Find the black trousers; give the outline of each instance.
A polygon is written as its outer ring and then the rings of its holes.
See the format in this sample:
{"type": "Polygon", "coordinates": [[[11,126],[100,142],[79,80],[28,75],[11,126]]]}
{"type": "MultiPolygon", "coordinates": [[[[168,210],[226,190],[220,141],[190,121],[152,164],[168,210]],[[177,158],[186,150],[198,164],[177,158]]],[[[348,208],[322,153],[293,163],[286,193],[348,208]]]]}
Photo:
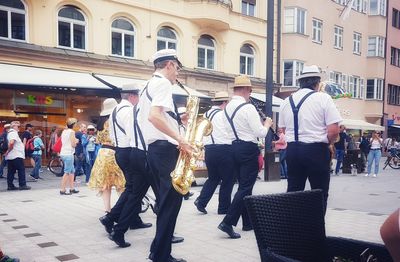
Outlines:
{"type": "Polygon", "coordinates": [[[232,145],[207,145],[205,148],[205,161],[207,166],[208,178],[204,184],[198,199],[198,204],[203,207],[206,207],[220,182],[221,184],[219,191],[219,198],[218,213],[226,213],[231,203],[231,196],[234,183],[236,178],[234,164],[232,145]]]}
{"type": "Polygon", "coordinates": [[[311,188],[312,189],[322,189],[324,194],[325,210],[326,211],[330,179],[330,153],[328,144],[324,143],[309,143],[293,142],[288,144],[286,162],[287,160],[288,176],[288,185],[287,192],[298,191],[304,191],[306,181],[308,178],[311,188]]]}
{"type": "Polygon", "coordinates": [[[126,180],[125,190],[121,195],[109,214],[109,218],[117,223],[114,228],[115,234],[124,234],[129,228],[130,224],[140,223],[142,222],[139,216],[141,206],[141,202],[149,187],[149,183],[147,179],[148,175],[148,170],[146,164],[146,157],[145,152],[136,148],[117,148],[115,156],[117,163],[123,172],[126,180]]]}
{"type": "Polygon", "coordinates": [[[260,153],[257,144],[251,142],[239,141],[234,141],[232,144],[233,155],[234,155],[235,166],[238,173],[238,181],[239,185],[238,190],[235,195],[233,199],[232,203],[228,210],[227,214],[223,220],[227,224],[236,226],[241,215],[242,219],[243,226],[251,226],[251,224],[246,208],[245,208],[243,199],[244,197],[252,194],[253,187],[256,181],[258,173],[258,157],[260,153]]]}
{"type": "Polygon", "coordinates": [[[159,210],[157,216],[157,223],[156,234],[151,246],[150,251],[154,254],[154,258],[153,262],[166,262],[171,252],[171,242],[175,227],[177,218],[182,202],[182,196],[172,186],[170,173],[174,170],[179,154],[176,146],[164,140],[159,140],[149,145],[148,152],[149,164],[154,175],[160,178],[159,197],[158,203],[159,205],[159,210]]]}
{"type": "Polygon", "coordinates": [[[16,158],[12,160],[7,160],[8,167],[7,176],[7,180],[8,188],[13,188],[14,186],[13,182],[16,171],[18,171],[18,176],[19,186],[21,187],[26,186],[26,177],[24,163],[22,158],[16,158]]]}

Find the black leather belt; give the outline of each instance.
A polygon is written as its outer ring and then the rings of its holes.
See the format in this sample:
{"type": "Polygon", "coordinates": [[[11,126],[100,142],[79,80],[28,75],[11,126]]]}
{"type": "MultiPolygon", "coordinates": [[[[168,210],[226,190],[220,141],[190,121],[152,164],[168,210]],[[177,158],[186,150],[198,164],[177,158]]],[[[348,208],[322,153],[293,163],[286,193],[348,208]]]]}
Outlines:
{"type": "Polygon", "coordinates": [[[167,140],[157,140],[153,142],[148,145],[161,146],[170,146],[173,145],[171,146],[175,145],[173,144],[167,140]]]}
{"type": "Polygon", "coordinates": [[[103,145],[100,147],[110,149],[115,151],[116,148],[114,146],[108,145],[103,145]]]}

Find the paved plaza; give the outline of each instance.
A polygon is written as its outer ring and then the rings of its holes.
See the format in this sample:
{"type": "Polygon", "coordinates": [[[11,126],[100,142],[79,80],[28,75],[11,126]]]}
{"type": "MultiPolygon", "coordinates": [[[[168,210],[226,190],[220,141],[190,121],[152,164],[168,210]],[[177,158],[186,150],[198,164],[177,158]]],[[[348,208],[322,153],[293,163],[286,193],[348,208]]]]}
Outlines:
{"type": "MultiPolygon", "coordinates": [[[[83,184],[79,188],[81,193],[70,196],[59,196],[59,179],[46,171],[41,174],[45,180],[27,183],[33,188],[29,191],[6,191],[6,179],[0,179],[0,245],[7,254],[21,258],[22,262],[78,261],[91,262],[115,261],[122,262],[138,262],[147,261],[150,245],[155,233],[155,216],[150,210],[142,215],[143,221],[153,223],[153,227],[149,229],[130,230],[126,235],[126,240],[132,243],[131,247],[123,249],[117,248],[115,244],[109,240],[98,218],[104,214],[102,200],[83,184]]],[[[331,187],[326,218],[327,235],[347,237],[381,243],[379,228],[388,215],[400,206],[400,170],[389,169],[381,172],[378,178],[365,177],[361,174],[354,176],[343,174],[331,177],[331,187]]],[[[230,239],[216,227],[224,216],[217,215],[217,196],[214,196],[207,209],[209,214],[205,215],[198,212],[193,204],[201,189],[201,185],[192,189],[195,194],[191,199],[183,202],[176,229],[176,235],[185,237],[184,243],[173,245],[173,256],[185,258],[188,262],[260,261],[254,233],[241,231],[241,220],[237,229],[242,236],[242,239],[230,239]]],[[[257,182],[254,189],[254,194],[263,194],[284,192],[287,184],[286,179],[279,182],[257,182]]],[[[114,202],[117,197],[114,192],[114,202]]]]}

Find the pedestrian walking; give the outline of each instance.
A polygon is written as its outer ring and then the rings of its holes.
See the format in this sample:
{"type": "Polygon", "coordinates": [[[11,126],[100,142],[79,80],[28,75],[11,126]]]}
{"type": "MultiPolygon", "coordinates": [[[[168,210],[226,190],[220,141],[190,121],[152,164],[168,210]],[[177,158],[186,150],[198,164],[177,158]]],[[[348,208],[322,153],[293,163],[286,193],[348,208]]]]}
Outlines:
{"type": "Polygon", "coordinates": [[[3,128],[3,131],[0,136],[0,178],[4,178],[4,168],[6,167],[7,163],[7,162],[4,155],[8,148],[8,141],[7,136],[8,132],[10,129],[10,124],[5,124],[3,128]]]}
{"type": "Polygon", "coordinates": [[[86,155],[84,151],[84,145],[82,144],[86,143],[86,137],[87,128],[86,124],[82,123],[79,125],[79,129],[76,133],[75,131],[75,136],[78,141],[75,148],[75,159],[74,164],[75,172],[75,176],[80,176],[86,174],[85,172],[86,168],[86,155]]]}
{"type": "Polygon", "coordinates": [[[115,157],[115,145],[111,140],[109,128],[109,117],[113,110],[118,104],[114,98],[107,98],[103,103],[103,108],[100,114],[100,118],[97,124],[97,141],[101,146],[98,152],[98,154],[92,168],[90,177],[88,187],[97,191],[102,198],[104,203],[105,212],[108,213],[111,211],[111,190],[113,186],[120,195],[125,190],[125,179],[122,171],[117,164],[115,157]]]}
{"type": "Polygon", "coordinates": [[[372,176],[376,178],[378,176],[379,170],[379,164],[382,152],[383,141],[381,137],[379,136],[379,132],[375,131],[372,132],[372,136],[370,139],[370,150],[367,157],[368,165],[367,173],[365,176],[367,177],[371,175],[372,164],[374,163],[374,172],[372,176]]]}
{"type": "Polygon", "coordinates": [[[335,143],[334,144],[336,151],[336,159],[337,159],[335,171],[335,175],[338,176],[339,174],[339,172],[342,167],[343,160],[346,152],[347,144],[348,137],[346,133],[346,128],[344,125],[340,125],[339,141],[338,141],[335,143]]]}
{"type": "Polygon", "coordinates": [[[339,123],[342,119],[330,95],[323,92],[317,92],[321,80],[322,74],[316,65],[311,66],[304,66],[302,73],[298,78],[300,89],[284,100],[281,106],[280,111],[279,126],[285,129],[286,138],[288,143],[286,160],[288,169],[288,192],[304,190],[306,181],[308,180],[312,189],[322,189],[324,196],[324,206],[326,211],[330,178],[330,154],[329,145],[335,141],[339,133],[339,123]]]}
{"type": "Polygon", "coordinates": [[[137,110],[136,106],[139,100],[139,88],[135,85],[124,86],[124,88],[121,92],[122,100],[113,110],[109,118],[110,126],[110,136],[113,142],[116,146],[115,156],[117,164],[123,172],[126,181],[125,190],[109,213],[100,218],[100,222],[104,225],[107,232],[110,233],[109,239],[115,242],[119,247],[124,248],[129,247],[131,244],[125,240],[125,233],[131,227],[132,229],[152,227],[152,223],[144,223],[139,215],[140,209],[140,204],[149,187],[149,183],[147,182],[148,172],[146,168],[146,160],[145,147],[139,137],[144,135],[138,132],[139,126],[136,121],[137,110]]]}
{"type": "Polygon", "coordinates": [[[156,234],[151,246],[149,258],[155,262],[185,262],[185,260],[172,257],[171,252],[171,245],[176,222],[182,203],[182,196],[173,188],[171,180],[171,173],[175,168],[179,153],[178,147],[185,152],[191,153],[192,148],[179,132],[179,126],[181,122],[176,106],[173,101],[172,93],[173,85],[176,82],[179,71],[182,67],[174,49],[163,49],[156,52],[153,56],[153,60],[155,71],[141,95],[139,107],[139,117],[148,150],[148,159],[151,171],[154,177],[154,180],[159,181],[159,192],[157,198],[158,209],[156,234]]]}
{"type": "Polygon", "coordinates": [[[244,197],[252,194],[253,187],[256,181],[258,173],[258,158],[260,153],[258,145],[258,138],[264,138],[268,132],[273,123],[271,118],[267,117],[263,124],[261,121],[259,115],[254,105],[249,103],[250,95],[252,91],[252,87],[250,79],[246,76],[240,75],[235,78],[233,89],[233,96],[231,100],[224,109],[225,121],[225,126],[229,133],[229,138],[232,142],[232,148],[235,165],[237,171],[239,185],[228,211],[221,223],[219,224],[218,229],[228,234],[230,238],[240,238],[241,236],[233,230],[233,226],[236,226],[240,217],[242,217],[243,230],[246,231],[252,230],[252,226],[243,200],[244,197]]]}
{"type": "Polygon", "coordinates": [[[287,171],[286,156],[286,152],[287,144],[283,128],[280,128],[279,127],[277,136],[278,134],[279,139],[275,141],[272,141],[275,150],[279,152],[279,157],[281,174],[281,178],[286,179],[287,179],[287,171]]]}
{"type": "Polygon", "coordinates": [[[368,132],[364,131],[359,141],[360,143],[359,145],[361,157],[362,166],[361,168],[361,172],[364,172],[367,166],[367,157],[370,149],[370,145],[368,137],[368,132]]]}
{"type": "Polygon", "coordinates": [[[22,134],[21,139],[23,143],[25,151],[25,156],[30,162],[33,168],[35,165],[35,163],[33,157],[32,159],[32,155],[27,152],[26,151],[26,147],[27,143],[33,136],[33,125],[32,125],[28,123],[28,124],[25,125],[25,129],[23,133],[22,134]]]}
{"type": "Polygon", "coordinates": [[[235,180],[236,180],[232,147],[232,142],[229,138],[228,133],[225,127],[225,116],[223,111],[225,108],[229,100],[228,92],[223,91],[221,92],[217,92],[212,100],[213,106],[203,115],[211,121],[213,128],[213,130],[210,136],[204,137],[205,153],[205,162],[207,167],[208,177],[204,184],[199,197],[195,200],[194,204],[200,212],[207,214],[206,207],[217,187],[220,183],[218,209],[218,214],[227,214],[231,201],[231,196],[235,180]]]}
{"type": "Polygon", "coordinates": [[[32,159],[34,160],[35,164],[34,168],[32,169],[32,173],[29,175],[34,179],[41,179],[40,175],[38,174],[40,173],[39,171],[41,167],[42,161],[42,150],[46,149],[45,148],[44,144],[41,138],[42,138],[42,131],[40,130],[36,130],[35,133],[34,139],[33,141],[34,151],[32,154],[32,159]]]}
{"type": "Polygon", "coordinates": [[[64,166],[64,174],[62,178],[61,184],[60,195],[70,195],[73,193],[77,193],[79,192],[74,186],[75,171],[74,164],[74,158],[75,148],[78,142],[78,138],[77,140],[73,128],[77,122],[77,119],[73,118],[68,118],[66,123],[68,127],[62,131],[61,136],[61,141],[62,145],[61,147],[60,156],[63,162],[64,166]],[[66,186],[69,185],[69,187],[66,186]]]}
{"type": "Polygon", "coordinates": [[[8,149],[4,154],[7,161],[7,182],[8,186],[7,190],[29,190],[32,188],[26,185],[26,178],[24,162],[25,156],[25,148],[23,143],[18,134],[20,126],[20,121],[12,121],[10,125],[10,129],[7,135],[8,145],[8,149]],[[18,170],[18,177],[19,187],[16,187],[13,182],[15,174],[18,170]]]}

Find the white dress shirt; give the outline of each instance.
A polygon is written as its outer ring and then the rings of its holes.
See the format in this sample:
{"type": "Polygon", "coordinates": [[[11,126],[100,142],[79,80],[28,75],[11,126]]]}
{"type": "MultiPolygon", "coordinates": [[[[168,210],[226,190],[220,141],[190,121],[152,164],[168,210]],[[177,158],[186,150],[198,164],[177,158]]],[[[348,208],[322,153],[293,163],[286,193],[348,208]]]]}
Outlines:
{"type": "MultiPolygon", "coordinates": [[[[257,138],[264,138],[267,134],[269,130],[268,128],[264,127],[260,120],[259,114],[253,104],[247,104],[239,109],[233,119],[233,123],[237,134],[239,139],[245,141],[249,142],[258,143],[257,138]]],[[[236,96],[235,94],[225,108],[227,112],[229,117],[231,118],[234,111],[240,104],[246,103],[245,99],[241,96],[236,96]]],[[[228,131],[230,141],[236,140],[234,133],[224,113],[225,119],[225,125],[228,131]]]]}
{"type": "Polygon", "coordinates": [[[19,136],[17,131],[13,129],[10,129],[7,135],[7,139],[10,143],[11,140],[15,140],[14,141],[13,149],[12,150],[8,152],[7,156],[4,158],[7,160],[13,160],[17,158],[20,158],[25,159],[25,150],[24,145],[19,136]]]}
{"type": "Polygon", "coordinates": [[[135,143],[134,131],[133,124],[133,106],[128,100],[122,99],[120,103],[115,107],[116,112],[116,122],[125,130],[125,134],[121,131],[117,124],[113,120],[113,113],[110,114],[109,121],[110,125],[109,126],[110,137],[114,145],[119,148],[125,148],[132,147],[135,143]]]}
{"type": "Polygon", "coordinates": [[[213,129],[212,134],[208,136],[203,137],[203,141],[204,145],[208,145],[213,144],[211,136],[212,135],[212,136],[214,140],[214,144],[226,144],[231,145],[232,141],[229,137],[229,135],[228,131],[226,127],[226,117],[223,110],[221,110],[219,106],[212,106],[211,109],[206,112],[204,116],[209,119],[210,119],[211,113],[212,112],[219,109],[220,111],[213,114],[214,116],[211,121],[213,129]]]}
{"type": "Polygon", "coordinates": [[[162,107],[164,115],[170,128],[171,128],[177,133],[179,133],[179,126],[177,121],[165,112],[171,111],[175,113],[174,108],[172,93],[172,83],[161,74],[156,72],[153,76],[149,81],[147,87],[148,94],[151,98],[151,102],[149,98],[148,98],[145,90],[143,90],[140,96],[139,109],[138,120],[140,124],[144,137],[147,146],[157,140],[167,140],[173,144],[178,145],[178,142],[172,138],[168,136],[156,128],[148,119],[151,107],[154,106],[162,107]]]}
{"type": "MultiPolygon", "coordinates": [[[[342,121],[340,114],[335,105],[330,95],[322,92],[316,92],[308,97],[300,107],[298,115],[298,124],[299,128],[298,133],[300,142],[309,143],[317,143],[319,142],[328,143],[327,132],[327,126],[342,121]]],[[[287,142],[295,142],[294,133],[294,122],[292,109],[288,97],[283,102],[280,107],[279,127],[285,128],[286,130],[285,134],[287,142]]],[[[293,100],[296,107],[298,103],[303,97],[312,90],[306,88],[297,90],[293,95],[293,100]]]]}

